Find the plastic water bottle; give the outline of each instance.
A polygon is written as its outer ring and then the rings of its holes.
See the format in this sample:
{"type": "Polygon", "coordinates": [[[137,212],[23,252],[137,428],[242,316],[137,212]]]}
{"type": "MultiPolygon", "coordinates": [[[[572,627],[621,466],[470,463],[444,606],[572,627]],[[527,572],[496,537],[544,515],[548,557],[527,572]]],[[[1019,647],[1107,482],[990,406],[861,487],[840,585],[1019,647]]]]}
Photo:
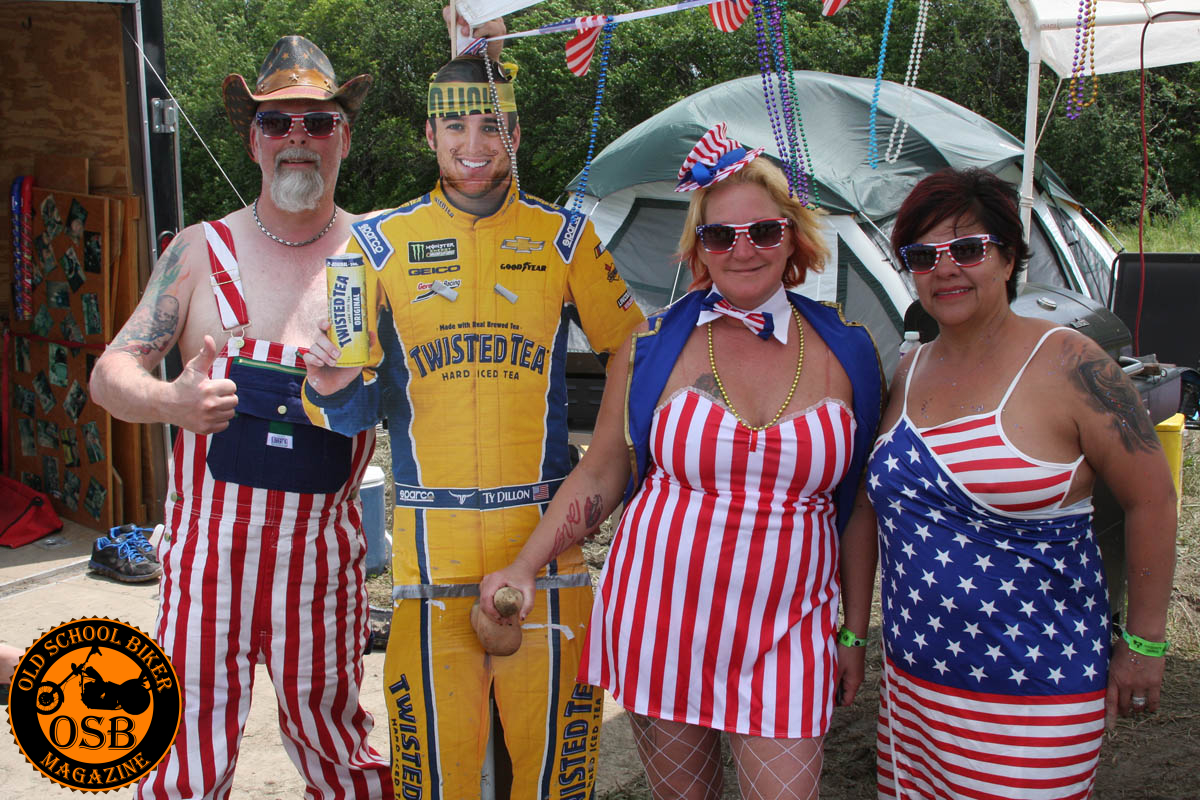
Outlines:
{"type": "Polygon", "coordinates": [[[917,348],[920,344],[919,331],[908,330],[904,332],[904,337],[897,350],[902,358],[907,353],[917,348]]]}

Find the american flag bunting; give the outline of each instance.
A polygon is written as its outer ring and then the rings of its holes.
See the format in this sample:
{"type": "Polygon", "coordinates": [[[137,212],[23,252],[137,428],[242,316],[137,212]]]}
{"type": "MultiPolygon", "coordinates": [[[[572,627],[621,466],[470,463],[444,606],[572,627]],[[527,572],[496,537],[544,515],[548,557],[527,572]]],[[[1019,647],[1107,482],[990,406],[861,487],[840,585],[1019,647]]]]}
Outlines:
{"type": "Polygon", "coordinates": [[[575,26],[580,32],[565,44],[567,68],[575,75],[581,77],[589,71],[596,44],[607,18],[603,15],[594,15],[575,19],[575,26]]]}
{"type": "Polygon", "coordinates": [[[722,0],[709,6],[710,17],[715,27],[722,32],[733,32],[739,29],[749,14],[753,6],[754,0],[722,0]]]}

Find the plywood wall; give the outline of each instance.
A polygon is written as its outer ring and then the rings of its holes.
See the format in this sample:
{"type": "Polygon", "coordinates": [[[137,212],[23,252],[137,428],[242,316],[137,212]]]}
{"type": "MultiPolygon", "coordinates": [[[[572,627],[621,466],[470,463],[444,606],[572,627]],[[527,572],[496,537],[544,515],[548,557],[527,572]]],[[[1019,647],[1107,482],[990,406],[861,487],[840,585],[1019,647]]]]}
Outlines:
{"type": "MultiPolygon", "coordinates": [[[[91,194],[106,193],[128,195],[133,192],[126,109],[126,92],[120,7],[114,5],[74,2],[4,2],[0,4],[0,76],[0,121],[0,183],[6,199],[14,177],[34,173],[35,158],[59,155],[87,158],[91,194]]],[[[0,316],[11,316],[11,225],[0,225],[0,316]]]]}

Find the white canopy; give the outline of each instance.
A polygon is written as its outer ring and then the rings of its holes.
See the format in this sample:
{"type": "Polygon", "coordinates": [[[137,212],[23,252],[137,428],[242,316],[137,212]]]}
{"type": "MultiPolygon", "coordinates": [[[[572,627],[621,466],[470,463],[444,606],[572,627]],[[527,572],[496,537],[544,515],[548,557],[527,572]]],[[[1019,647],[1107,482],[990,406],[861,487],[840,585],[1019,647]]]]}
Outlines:
{"type": "MultiPolygon", "coordinates": [[[[1095,73],[1101,74],[1138,69],[1143,26],[1152,16],[1174,12],[1192,12],[1193,16],[1176,15],[1160,17],[1146,30],[1145,67],[1155,67],[1200,60],[1200,19],[1193,15],[1200,11],[1200,4],[1193,0],[1100,0],[1096,5],[1094,63],[1095,73]]],[[[1042,60],[1062,78],[1070,78],[1074,59],[1077,18],[1080,11],[1080,0],[1006,0],[1020,27],[1024,46],[1032,52],[1035,36],[1042,60]]],[[[1092,63],[1090,59],[1085,66],[1090,75],[1092,63]]]]}
{"type": "MultiPolygon", "coordinates": [[[[1084,75],[1109,73],[1137,69],[1144,61],[1146,68],[1200,60],[1200,20],[1195,15],[1200,9],[1198,0],[1099,0],[1095,5],[1094,51],[1085,66],[1084,75]]],[[[1006,0],[1021,29],[1023,43],[1029,53],[1024,163],[1021,190],[1022,220],[1028,232],[1033,201],[1033,173],[1038,121],[1038,84],[1041,63],[1045,61],[1062,79],[1070,78],[1075,60],[1076,28],[1082,4],[1079,0],[1006,0]]]]}
{"type": "Polygon", "coordinates": [[[474,26],[486,21],[510,14],[541,2],[541,0],[454,0],[457,13],[466,19],[468,23],[474,26]]]}

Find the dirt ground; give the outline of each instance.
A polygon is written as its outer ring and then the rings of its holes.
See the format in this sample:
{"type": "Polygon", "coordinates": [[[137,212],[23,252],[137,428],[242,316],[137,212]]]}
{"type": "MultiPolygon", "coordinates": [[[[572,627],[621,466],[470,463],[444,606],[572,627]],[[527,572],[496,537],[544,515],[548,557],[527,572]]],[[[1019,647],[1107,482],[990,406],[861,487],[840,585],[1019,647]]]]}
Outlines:
{"type": "MultiPolygon", "coordinates": [[[[1168,658],[1160,712],[1134,720],[1124,719],[1105,737],[1094,796],[1099,800],[1199,800],[1200,784],[1195,777],[1200,763],[1200,431],[1184,431],[1183,452],[1183,488],[1172,603],[1169,612],[1168,639],[1172,644],[1168,658]]],[[[880,653],[878,617],[876,613],[869,636],[867,678],[854,706],[836,711],[826,741],[821,796],[827,800],[861,800],[875,796],[874,761],[875,724],[880,653]]],[[[596,800],[637,800],[650,797],[623,713],[615,713],[606,722],[601,748],[596,800]]],[[[368,582],[373,605],[388,607],[391,577],[386,572],[368,582]]],[[[601,564],[611,534],[603,532],[584,548],[592,567],[601,564]]],[[[726,751],[725,798],[738,798],[736,777],[726,751]]],[[[391,463],[384,436],[375,463],[391,463]]]]}

